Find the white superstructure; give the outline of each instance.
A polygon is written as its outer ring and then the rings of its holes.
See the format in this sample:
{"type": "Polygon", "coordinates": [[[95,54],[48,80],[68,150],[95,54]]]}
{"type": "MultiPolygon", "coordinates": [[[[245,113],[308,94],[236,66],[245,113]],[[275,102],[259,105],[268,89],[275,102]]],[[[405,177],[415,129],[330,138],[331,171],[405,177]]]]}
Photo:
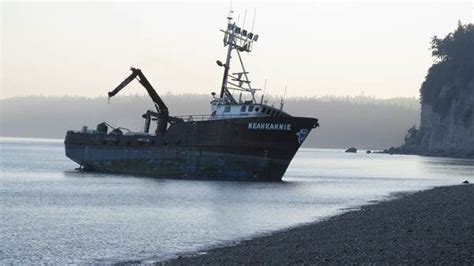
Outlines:
{"type": "Polygon", "coordinates": [[[224,68],[224,71],[220,94],[217,98],[216,93],[212,93],[213,97],[211,104],[211,113],[210,120],[239,118],[248,117],[273,117],[290,116],[282,111],[283,107],[282,101],[279,109],[269,106],[263,103],[263,94],[259,104],[255,98],[255,94],[259,89],[253,88],[247,72],[243,63],[241,52],[245,52],[249,53],[253,47],[253,43],[258,41],[259,35],[238,26],[232,18],[232,11],[228,18],[227,30],[221,30],[224,34],[224,46],[228,46],[227,56],[224,64],[218,60],[217,65],[224,68]],[[237,53],[241,68],[240,72],[230,73],[230,65],[233,51],[237,53]],[[230,91],[240,91],[241,93],[237,101],[230,91]],[[242,101],[242,93],[248,93],[251,99],[242,101]]]}
{"type": "Polygon", "coordinates": [[[266,105],[262,104],[257,104],[250,101],[238,104],[234,104],[228,103],[221,101],[221,98],[215,98],[211,103],[211,113],[210,120],[221,119],[227,119],[249,117],[276,117],[289,116],[288,114],[271,106],[266,105]]]}

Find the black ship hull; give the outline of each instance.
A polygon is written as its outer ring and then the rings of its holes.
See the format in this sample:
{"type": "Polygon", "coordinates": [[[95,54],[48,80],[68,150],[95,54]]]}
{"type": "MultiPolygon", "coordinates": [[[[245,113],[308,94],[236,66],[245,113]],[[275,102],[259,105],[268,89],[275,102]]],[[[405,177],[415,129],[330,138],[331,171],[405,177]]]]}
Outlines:
{"type": "Polygon", "coordinates": [[[317,119],[297,117],[283,117],[279,118],[271,117],[245,118],[172,123],[164,133],[157,135],[117,135],[68,131],[65,140],[66,155],[85,169],[93,171],[150,176],[158,178],[221,180],[238,181],[280,181],[298,149],[311,130],[317,126],[317,119]]]}

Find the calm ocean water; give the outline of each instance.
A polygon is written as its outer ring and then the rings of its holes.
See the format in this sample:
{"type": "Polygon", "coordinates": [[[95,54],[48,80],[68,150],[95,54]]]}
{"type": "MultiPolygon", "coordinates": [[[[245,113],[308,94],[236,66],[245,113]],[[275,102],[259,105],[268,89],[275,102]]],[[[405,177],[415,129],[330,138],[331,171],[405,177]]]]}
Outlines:
{"type": "Polygon", "coordinates": [[[282,183],[258,183],[160,180],[149,178],[78,172],[73,169],[78,166],[64,157],[63,141],[1,138],[0,146],[0,264],[120,262],[130,260],[153,261],[169,258],[177,254],[190,252],[209,247],[225,244],[320,219],[374,200],[381,200],[396,192],[420,190],[435,186],[459,184],[466,179],[474,183],[474,160],[467,160],[359,153],[347,154],[340,150],[301,149],[290,166],[282,183]]]}

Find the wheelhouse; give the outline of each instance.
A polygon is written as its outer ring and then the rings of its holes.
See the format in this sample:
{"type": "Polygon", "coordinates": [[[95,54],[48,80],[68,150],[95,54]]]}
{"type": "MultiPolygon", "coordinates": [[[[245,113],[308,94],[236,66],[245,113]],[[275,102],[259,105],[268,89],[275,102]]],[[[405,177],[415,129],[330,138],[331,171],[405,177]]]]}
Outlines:
{"type": "Polygon", "coordinates": [[[260,104],[249,101],[243,103],[235,104],[226,104],[219,101],[212,101],[211,104],[212,111],[211,113],[210,120],[227,119],[237,118],[252,117],[289,117],[290,115],[272,106],[269,106],[264,104],[260,104]]]}

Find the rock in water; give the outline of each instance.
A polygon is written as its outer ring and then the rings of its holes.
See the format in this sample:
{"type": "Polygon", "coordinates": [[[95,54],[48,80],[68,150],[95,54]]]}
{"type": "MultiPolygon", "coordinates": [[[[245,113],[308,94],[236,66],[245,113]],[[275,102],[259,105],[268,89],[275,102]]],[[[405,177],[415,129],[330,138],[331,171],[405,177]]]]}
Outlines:
{"type": "Polygon", "coordinates": [[[466,180],[461,183],[465,184],[469,184],[469,182],[470,181],[466,180]]]}
{"type": "Polygon", "coordinates": [[[352,147],[348,149],[344,152],[349,153],[357,153],[357,149],[354,147],[352,147]]]}

